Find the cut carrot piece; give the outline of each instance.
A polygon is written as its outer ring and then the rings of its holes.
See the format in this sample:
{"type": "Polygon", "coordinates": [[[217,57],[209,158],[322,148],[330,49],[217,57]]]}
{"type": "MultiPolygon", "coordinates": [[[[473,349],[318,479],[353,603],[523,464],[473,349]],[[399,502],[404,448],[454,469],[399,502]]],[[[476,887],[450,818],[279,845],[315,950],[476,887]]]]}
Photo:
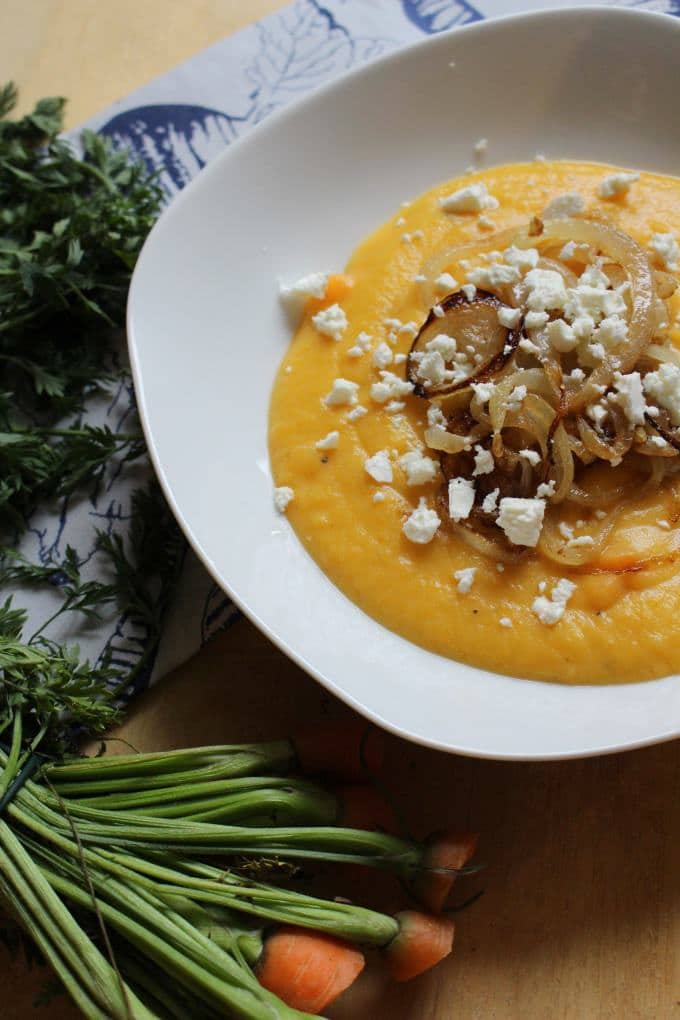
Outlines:
{"type": "Polygon", "coordinates": [[[371,774],[378,771],[382,763],[384,750],[383,732],[356,716],[348,720],[320,724],[304,729],[292,740],[300,766],[305,772],[318,773],[329,773],[340,779],[354,781],[366,779],[366,768],[363,763],[362,755],[371,774]]]}
{"type": "Polygon", "coordinates": [[[474,854],[479,834],[467,832],[444,832],[432,834],[426,842],[426,850],[424,858],[424,870],[419,874],[414,883],[414,892],[420,901],[432,912],[438,913],[442,910],[456,878],[456,872],[464,867],[474,854]],[[450,869],[447,874],[432,869],[439,869],[450,869]]]}
{"type": "Polygon", "coordinates": [[[450,919],[409,910],[395,915],[400,925],[400,932],[385,950],[388,967],[391,975],[396,981],[408,981],[433,967],[451,953],[452,949],[455,929],[454,922],[450,919]]]}
{"type": "Polygon", "coordinates": [[[353,285],[353,281],[351,277],[346,274],[338,273],[329,276],[326,292],[323,298],[310,298],[306,304],[306,312],[309,314],[315,314],[321,309],[329,306],[342,300],[347,294],[353,285]]]}
{"type": "Polygon", "coordinates": [[[347,785],[339,788],[336,792],[341,805],[340,824],[346,827],[372,831],[381,831],[391,833],[397,832],[397,821],[393,810],[384,798],[374,787],[358,785],[347,785]]]}
{"type": "Polygon", "coordinates": [[[336,938],[294,927],[283,927],[268,938],[256,970],[257,977],[261,984],[291,1007],[312,1014],[318,1014],[352,984],[364,968],[365,962],[363,954],[354,947],[336,938]]]}

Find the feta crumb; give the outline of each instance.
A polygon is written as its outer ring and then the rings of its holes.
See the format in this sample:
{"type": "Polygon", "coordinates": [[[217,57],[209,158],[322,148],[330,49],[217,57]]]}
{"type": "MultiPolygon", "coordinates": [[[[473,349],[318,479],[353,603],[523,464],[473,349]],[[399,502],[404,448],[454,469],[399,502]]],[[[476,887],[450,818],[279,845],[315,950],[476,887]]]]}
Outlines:
{"type": "Polygon", "coordinates": [[[289,504],[294,498],[294,490],[287,486],[274,487],[273,496],[274,506],[276,511],[280,514],[284,514],[289,504]]]}
{"type": "Polygon", "coordinates": [[[418,507],[412,512],[403,525],[402,530],[408,540],[417,544],[427,544],[433,539],[440,526],[440,519],[436,511],[428,508],[425,498],[421,497],[418,507]]]}
{"type": "Polygon", "coordinates": [[[665,519],[661,519],[656,522],[659,527],[665,530],[671,530],[671,526],[669,522],[665,519]]]}
{"type": "Polygon", "coordinates": [[[407,355],[404,353],[398,353],[394,355],[394,364],[400,364],[404,363],[407,359],[407,355]]]}
{"type": "Polygon", "coordinates": [[[441,291],[448,293],[456,290],[458,283],[450,273],[444,272],[437,277],[434,282],[436,288],[441,291]]]}
{"type": "Polygon", "coordinates": [[[545,504],[542,499],[509,497],[505,497],[500,500],[500,510],[497,522],[512,544],[533,547],[537,545],[541,532],[545,510],[545,504]]]}
{"type": "Polygon", "coordinates": [[[423,354],[417,363],[416,372],[417,378],[422,379],[426,386],[436,386],[443,382],[447,377],[445,362],[442,354],[435,350],[429,350],[423,354]]]}
{"type": "Polygon", "coordinates": [[[659,260],[665,269],[669,271],[676,270],[678,261],[680,258],[680,246],[672,233],[655,233],[649,245],[657,255],[659,260]]]}
{"type": "Polygon", "coordinates": [[[440,198],[439,203],[444,212],[456,214],[476,212],[486,209],[496,209],[499,205],[498,200],[489,194],[486,185],[482,183],[475,183],[440,198]]]}
{"type": "Polygon", "coordinates": [[[316,442],[315,445],[316,449],[323,451],[337,449],[339,442],[339,432],[335,430],[329,432],[324,438],[316,442]]]}
{"type": "Polygon", "coordinates": [[[399,335],[408,335],[414,338],[418,334],[419,330],[418,324],[413,321],[411,321],[401,325],[398,330],[399,335]]]}
{"type": "Polygon", "coordinates": [[[482,404],[487,403],[491,398],[496,388],[496,384],[492,382],[484,382],[480,383],[472,383],[471,387],[477,398],[482,404]]]}
{"type": "Polygon", "coordinates": [[[536,491],[536,497],[546,499],[552,497],[555,493],[555,480],[551,480],[546,483],[539,484],[536,491]]]}
{"type": "Polygon", "coordinates": [[[628,173],[620,172],[605,177],[601,182],[598,189],[598,195],[603,199],[611,199],[626,194],[630,189],[631,185],[640,179],[639,173],[628,173]]]}
{"type": "Polygon", "coordinates": [[[475,451],[473,476],[478,476],[492,473],[495,468],[495,463],[494,458],[490,450],[485,449],[480,445],[475,445],[475,451]]]}
{"type": "Polygon", "coordinates": [[[457,477],[449,480],[448,490],[449,512],[451,519],[457,522],[468,517],[474,504],[475,494],[474,484],[471,480],[463,477],[457,477]]]}
{"type": "Polygon", "coordinates": [[[550,626],[554,625],[562,618],[567,604],[576,589],[576,585],[562,577],[553,589],[549,600],[546,596],[540,596],[533,601],[532,610],[538,618],[541,623],[550,626]]]}
{"type": "Polygon", "coordinates": [[[502,617],[498,619],[501,627],[507,628],[511,628],[513,625],[512,620],[508,617],[502,617]]]}
{"type": "Polygon", "coordinates": [[[487,152],[488,146],[488,138],[480,138],[475,144],[473,149],[475,156],[480,156],[487,152]]]}
{"type": "Polygon", "coordinates": [[[435,317],[442,318],[445,316],[444,310],[440,304],[434,304],[431,310],[435,317]]]}
{"type": "Polygon", "coordinates": [[[420,229],[416,229],[412,234],[412,238],[415,240],[419,240],[423,238],[424,234],[423,230],[420,229]]]}
{"type": "Polygon", "coordinates": [[[541,580],[538,585],[538,589],[539,593],[543,594],[545,591],[547,587],[547,583],[545,580],[541,580]]]}
{"type": "Polygon", "coordinates": [[[653,445],[659,448],[663,448],[667,446],[667,441],[661,436],[659,435],[649,436],[649,442],[653,445]]]}
{"type": "Polygon", "coordinates": [[[401,236],[401,241],[404,243],[409,243],[412,241],[412,237],[411,233],[407,232],[404,232],[401,236]]]}
{"type": "Polygon", "coordinates": [[[574,349],[578,342],[572,326],[562,319],[556,319],[548,324],[547,329],[547,335],[550,342],[554,349],[562,353],[568,352],[574,349]]]}
{"type": "Polygon", "coordinates": [[[585,210],[585,202],[583,196],[576,192],[570,192],[557,196],[548,203],[540,214],[541,219],[560,219],[569,218],[577,215],[585,210]]]}
{"type": "Polygon", "coordinates": [[[473,270],[468,273],[468,278],[476,287],[489,288],[498,287],[518,282],[520,278],[520,274],[517,268],[498,262],[494,262],[487,265],[473,270]]]}
{"type": "Polygon", "coordinates": [[[406,476],[407,487],[416,486],[425,484],[433,480],[438,474],[438,464],[430,458],[424,455],[418,450],[411,450],[402,455],[398,461],[406,476]]]}
{"type": "Polygon", "coordinates": [[[413,278],[413,282],[419,284],[427,282],[427,277],[423,274],[416,274],[413,278]]]}
{"type": "Polygon", "coordinates": [[[498,500],[500,493],[500,489],[496,488],[491,492],[486,495],[482,503],[482,510],[484,513],[491,514],[497,510],[498,500]]]}
{"type": "Polygon", "coordinates": [[[680,426],[680,367],[670,363],[663,363],[655,372],[647,373],[643,380],[644,391],[669,413],[673,426],[680,426]]]}
{"type": "Polygon", "coordinates": [[[324,299],[326,293],[329,277],[328,273],[319,272],[305,275],[289,287],[279,282],[279,299],[289,312],[299,316],[307,299],[311,297],[319,299],[324,299]]]}
{"type": "Polygon", "coordinates": [[[515,329],[518,325],[522,316],[521,309],[510,308],[506,306],[502,306],[498,309],[497,314],[498,320],[501,325],[507,329],[515,329]]]}
{"type": "Polygon", "coordinates": [[[608,515],[606,511],[602,510],[595,510],[594,515],[597,520],[605,520],[608,515]]]}
{"type": "Polygon", "coordinates": [[[395,220],[395,225],[400,227],[406,224],[406,220],[404,216],[400,216],[395,220]]]}
{"type": "Polygon", "coordinates": [[[524,323],[526,329],[539,329],[546,325],[549,317],[546,312],[528,311],[525,316],[524,323]]]}
{"type": "Polygon", "coordinates": [[[558,530],[560,534],[566,541],[570,541],[574,536],[574,529],[564,521],[560,521],[558,526],[558,530]]]}
{"type": "Polygon", "coordinates": [[[364,416],[368,413],[367,408],[359,404],[350,411],[347,415],[347,420],[352,422],[358,420],[364,416]]]}
{"type": "Polygon", "coordinates": [[[525,279],[528,288],[527,303],[529,310],[542,312],[563,309],[567,300],[567,292],[563,278],[558,271],[536,268],[526,274],[525,279]]]}
{"type": "Polygon", "coordinates": [[[348,321],[345,314],[344,310],[336,303],[320,311],[312,317],[312,322],[318,332],[336,341],[340,341],[348,325],[348,321]]]}
{"type": "Polygon", "coordinates": [[[353,405],[357,404],[357,392],[359,388],[357,383],[339,377],[334,380],[332,386],[331,390],[324,399],[324,403],[329,407],[346,405],[353,405]]]}
{"type": "Polygon", "coordinates": [[[645,421],[646,404],[642,386],[641,376],[639,372],[634,372],[623,375],[617,371],[613,378],[614,386],[617,392],[615,400],[622,408],[630,424],[642,425],[645,421]]]}
{"type": "Polygon", "coordinates": [[[453,576],[457,582],[457,591],[461,594],[465,594],[469,593],[472,587],[477,569],[476,567],[469,567],[455,571],[453,576]]]}
{"type": "Polygon", "coordinates": [[[477,289],[475,285],[471,283],[467,283],[462,286],[461,289],[465,296],[467,301],[471,302],[475,300],[477,289]]]}
{"type": "Polygon", "coordinates": [[[540,463],[541,459],[540,454],[536,451],[529,449],[523,449],[519,451],[518,456],[522,459],[526,460],[531,466],[535,466],[540,463]]]}
{"type": "Polygon", "coordinates": [[[429,404],[427,411],[427,422],[430,427],[440,426],[445,428],[447,424],[447,420],[440,407],[435,404],[429,404]]]}
{"type": "Polygon", "coordinates": [[[389,346],[385,342],[381,342],[375,349],[373,353],[372,360],[373,365],[379,369],[385,369],[393,360],[393,353],[389,346]]]}
{"type": "Polygon", "coordinates": [[[594,333],[594,339],[608,348],[612,348],[628,340],[628,323],[618,315],[606,316],[601,322],[594,333]]]}
{"type": "Polygon", "coordinates": [[[286,376],[287,375],[291,374],[293,369],[291,365],[287,365],[284,371],[285,371],[286,376]]]}
{"type": "Polygon", "coordinates": [[[405,405],[404,401],[392,400],[385,407],[385,413],[392,415],[404,409],[405,405]]]}
{"type": "Polygon", "coordinates": [[[510,392],[508,399],[508,410],[518,410],[527,395],[527,387],[524,385],[518,385],[510,392]]]}
{"type": "Polygon", "coordinates": [[[425,345],[425,351],[429,352],[433,351],[439,353],[445,361],[452,360],[457,350],[457,344],[455,339],[447,334],[441,333],[429,340],[425,345]]]}
{"type": "Polygon", "coordinates": [[[413,384],[402,379],[393,373],[386,371],[380,371],[381,381],[373,384],[370,391],[371,398],[374,402],[384,404],[392,400],[397,400],[403,396],[412,393],[413,389],[413,384]]]}
{"type": "Polygon", "coordinates": [[[588,547],[594,545],[594,538],[588,535],[581,535],[583,536],[572,537],[567,544],[570,548],[588,547]]]}
{"type": "Polygon", "coordinates": [[[372,499],[374,503],[379,503],[385,501],[385,496],[384,492],[380,490],[376,490],[373,495],[372,499]]]}
{"type": "Polygon", "coordinates": [[[539,259],[539,253],[537,249],[533,248],[522,249],[512,245],[503,252],[503,259],[509,265],[514,267],[523,274],[536,267],[539,259]]]}
{"type": "Polygon", "coordinates": [[[359,358],[363,356],[365,352],[362,348],[357,345],[354,345],[347,350],[347,356],[354,359],[359,358]]]}
{"type": "Polygon", "coordinates": [[[378,483],[391,483],[393,480],[393,470],[390,461],[388,451],[383,449],[377,452],[371,457],[367,458],[364,462],[365,471],[378,483]]]}

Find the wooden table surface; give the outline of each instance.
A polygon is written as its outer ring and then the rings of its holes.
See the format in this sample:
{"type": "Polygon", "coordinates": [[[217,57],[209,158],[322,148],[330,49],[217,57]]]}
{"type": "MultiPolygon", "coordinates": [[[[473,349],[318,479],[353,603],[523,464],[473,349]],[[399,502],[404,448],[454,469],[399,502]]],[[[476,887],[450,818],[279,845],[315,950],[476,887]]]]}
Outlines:
{"type": "MultiPolygon", "coordinates": [[[[481,831],[480,856],[488,866],[482,877],[460,882],[460,895],[483,887],[486,895],[458,920],[456,951],[443,966],[409,985],[386,988],[378,971],[368,972],[331,1013],[343,1020],[680,1020],[680,742],[601,759],[547,764],[506,764],[446,756],[388,737],[389,782],[416,831],[457,824],[481,831]]],[[[42,94],[69,96],[69,126],[228,33],[282,6],[278,0],[47,0],[2,0],[0,7],[0,63],[3,78],[15,78],[22,90],[22,109],[42,94]]],[[[346,712],[243,619],[139,703],[120,733],[138,748],[151,749],[283,735],[302,722],[346,712]]],[[[27,975],[23,965],[0,950],[0,1018],[7,1020],[47,1017],[76,1020],[77,1014],[63,998],[46,1008],[32,1005],[45,972],[27,975]]],[[[364,890],[327,886],[328,894],[375,895],[380,905],[393,906],[391,885],[375,890],[371,881],[364,890]]]]}

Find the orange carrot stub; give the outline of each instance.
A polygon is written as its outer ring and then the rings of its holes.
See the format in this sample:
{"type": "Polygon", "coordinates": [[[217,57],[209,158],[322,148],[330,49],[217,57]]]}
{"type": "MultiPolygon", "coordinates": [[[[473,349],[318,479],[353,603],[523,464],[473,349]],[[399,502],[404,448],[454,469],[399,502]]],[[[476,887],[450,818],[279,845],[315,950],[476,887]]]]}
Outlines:
{"type": "Polygon", "coordinates": [[[279,997],[290,1007],[312,1014],[318,1014],[352,984],[364,968],[365,962],[363,954],[351,945],[333,937],[290,926],[281,928],[267,939],[256,972],[261,985],[279,997]]]}
{"type": "Polygon", "coordinates": [[[409,910],[395,915],[400,927],[399,933],[385,950],[389,972],[396,981],[402,982],[412,979],[433,967],[451,953],[455,931],[454,922],[450,919],[409,910]]]}
{"type": "Polygon", "coordinates": [[[432,834],[427,841],[427,847],[424,859],[425,869],[447,869],[446,871],[424,870],[414,882],[414,892],[422,903],[432,912],[438,913],[442,910],[456,878],[456,872],[464,867],[474,855],[479,834],[467,832],[449,832],[445,831],[432,834]]]}

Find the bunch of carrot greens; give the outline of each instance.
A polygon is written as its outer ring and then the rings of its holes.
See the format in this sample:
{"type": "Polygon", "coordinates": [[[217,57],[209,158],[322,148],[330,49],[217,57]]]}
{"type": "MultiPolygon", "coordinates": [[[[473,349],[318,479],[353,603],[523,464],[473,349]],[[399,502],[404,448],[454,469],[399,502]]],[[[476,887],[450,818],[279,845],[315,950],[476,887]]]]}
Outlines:
{"type": "Polygon", "coordinates": [[[364,966],[364,947],[379,949],[393,978],[407,981],[450,953],[454,924],[442,911],[455,876],[466,868],[476,842],[470,834],[442,835],[423,844],[394,834],[378,796],[364,785],[332,790],[307,776],[327,775],[365,781],[371,741],[359,725],[267,743],[118,756],[78,757],[78,741],[102,734],[121,717],[121,698],[137,678],[104,656],[96,666],[80,659],[78,649],[48,638],[47,626],[66,613],[96,623],[104,606],[143,624],[149,639],[138,673],[152,661],[182,554],[182,540],[156,487],[134,493],[128,542],[100,533],[96,548],[109,568],[107,583],[83,579],[78,554],[68,546],[61,559],[34,564],[15,552],[35,508],[96,489],[108,472],[147,455],[140,431],[117,433],[83,422],[86,401],[93,394],[127,381],[116,354],[132,267],[161,206],[162,192],[144,168],[94,134],[83,132],[79,152],[59,138],[64,100],[44,99],[28,117],[10,120],[17,93],[10,84],[0,91],[0,579],[5,586],[50,586],[60,592],[61,603],[49,621],[27,636],[27,614],[8,597],[0,607],[0,900],[35,942],[85,1017],[101,1020],[235,1016],[260,1020],[317,1014],[354,981],[364,966]],[[297,865],[319,860],[391,870],[422,906],[391,916],[343,901],[321,899],[290,888],[287,880],[297,865]]]}

